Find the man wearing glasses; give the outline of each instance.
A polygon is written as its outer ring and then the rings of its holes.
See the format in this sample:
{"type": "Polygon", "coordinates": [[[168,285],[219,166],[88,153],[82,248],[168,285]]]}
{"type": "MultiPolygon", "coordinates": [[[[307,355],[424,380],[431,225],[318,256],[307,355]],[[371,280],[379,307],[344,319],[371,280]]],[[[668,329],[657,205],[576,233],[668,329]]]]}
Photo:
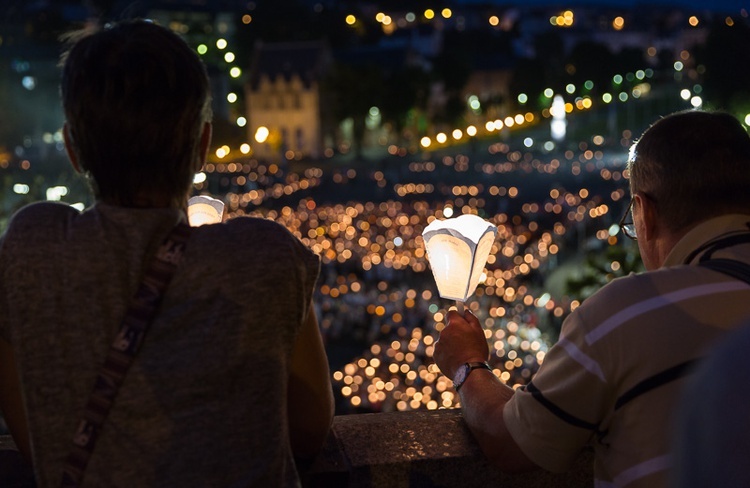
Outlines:
{"type": "Polygon", "coordinates": [[[560,338],[529,385],[516,391],[501,383],[489,370],[475,365],[488,359],[488,345],[478,320],[470,313],[449,312],[448,323],[435,347],[435,359],[442,372],[456,381],[465,419],[488,458],[505,471],[521,471],[538,467],[555,472],[565,471],[585,446],[594,448],[596,486],[660,487],[668,484],[671,461],[669,450],[672,420],[681,388],[693,367],[724,334],[750,315],[750,137],[744,127],[729,114],[691,111],[669,115],[653,124],[632,148],[629,162],[631,202],[620,226],[628,237],[636,239],[647,272],[614,280],[585,301],[564,322],[560,338]]]}

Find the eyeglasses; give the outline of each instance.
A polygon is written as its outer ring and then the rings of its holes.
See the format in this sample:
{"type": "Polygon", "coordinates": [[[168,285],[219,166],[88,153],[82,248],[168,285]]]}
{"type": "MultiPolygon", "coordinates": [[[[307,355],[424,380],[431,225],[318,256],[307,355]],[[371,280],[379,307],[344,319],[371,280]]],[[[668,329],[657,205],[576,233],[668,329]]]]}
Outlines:
{"type": "Polygon", "coordinates": [[[627,237],[634,240],[637,240],[637,235],[636,228],[632,220],[632,211],[634,200],[632,197],[625,213],[619,222],[619,226],[627,237]]]}

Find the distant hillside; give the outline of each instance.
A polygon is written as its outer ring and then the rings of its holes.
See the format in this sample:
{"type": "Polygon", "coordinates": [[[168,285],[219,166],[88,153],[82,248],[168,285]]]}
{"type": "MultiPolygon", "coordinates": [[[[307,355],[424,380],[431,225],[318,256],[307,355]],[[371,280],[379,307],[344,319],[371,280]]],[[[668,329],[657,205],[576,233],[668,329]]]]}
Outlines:
{"type": "Polygon", "coordinates": [[[676,7],[701,11],[725,12],[731,14],[740,14],[743,8],[748,12],[748,3],[744,0],[657,0],[651,1],[633,0],[509,0],[455,0],[457,4],[472,5],[492,5],[515,6],[550,6],[571,7],[580,6],[626,8],[628,9],[649,8],[656,6],[676,7]]]}

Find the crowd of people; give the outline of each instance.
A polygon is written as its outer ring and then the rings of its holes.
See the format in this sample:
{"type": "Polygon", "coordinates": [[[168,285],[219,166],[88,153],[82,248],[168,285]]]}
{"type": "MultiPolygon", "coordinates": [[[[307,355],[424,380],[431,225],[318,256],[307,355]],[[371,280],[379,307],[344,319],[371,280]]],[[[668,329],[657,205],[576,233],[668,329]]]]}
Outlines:
{"type": "MultiPolygon", "coordinates": [[[[583,241],[601,248],[618,242],[611,232],[614,210],[621,210],[624,193],[623,167],[613,163],[605,164],[605,151],[591,151],[586,143],[546,160],[529,148],[518,150],[508,143],[491,144],[485,154],[442,158],[436,162],[415,159],[396,168],[355,169],[330,165],[325,170],[312,166],[299,173],[286,173],[279,165],[250,162],[217,169],[216,165],[207,167],[208,179],[197,191],[207,188],[226,189],[229,215],[252,215],[274,220],[285,226],[323,259],[315,301],[335,381],[339,413],[448,408],[461,406],[448,380],[440,374],[432,359],[433,344],[444,325],[449,301],[441,299],[431,273],[421,234],[430,221],[468,213],[479,214],[499,228],[481,283],[468,306],[480,316],[494,347],[492,362],[498,376],[513,387],[526,384],[538,368],[548,347],[555,342],[563,318],[579,304],[581,297],[549,294],[544,281],[583,241]],[[551,187],[535,188],[543,183],[524,179],[531,172],[549,177],[551,187]],[[334,196],[353,191],[369,199],[341,201],[334,196]],[[573,177],[575,186],[569,190],[562,186],[567,177],[573,177]],[[284,204],[298,194],[296,203],[284,204]],[[252,188],[240,188],[252,180],[252,188]],[[541,192],[543,198],[529,199],[541,192]]],[[[619,262],[607,263],[617,272],[619,262]]]]}

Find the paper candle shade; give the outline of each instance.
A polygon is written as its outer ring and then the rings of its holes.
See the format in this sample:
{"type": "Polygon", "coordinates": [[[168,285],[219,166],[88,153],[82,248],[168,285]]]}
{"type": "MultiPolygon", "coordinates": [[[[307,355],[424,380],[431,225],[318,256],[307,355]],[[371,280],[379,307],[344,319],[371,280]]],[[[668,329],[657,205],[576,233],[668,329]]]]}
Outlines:
{"type": "Polygon", "coordinates": [[[191,226],[196,227],[207,224],[217,223],[221,222],[224,208],[224,203],[217,199],[202,195],[193,197],[188,200],[188,219],[191,226]]]}
{"type": "Polygon", "coordinates": [[[496,226],[475,215],[466,214],[455,218],[434,221],[427,226],[422,233],[428,258],[439,293],[442,298],[464,302],[474,293],[492,247],[497,231],[496,226]]]}

